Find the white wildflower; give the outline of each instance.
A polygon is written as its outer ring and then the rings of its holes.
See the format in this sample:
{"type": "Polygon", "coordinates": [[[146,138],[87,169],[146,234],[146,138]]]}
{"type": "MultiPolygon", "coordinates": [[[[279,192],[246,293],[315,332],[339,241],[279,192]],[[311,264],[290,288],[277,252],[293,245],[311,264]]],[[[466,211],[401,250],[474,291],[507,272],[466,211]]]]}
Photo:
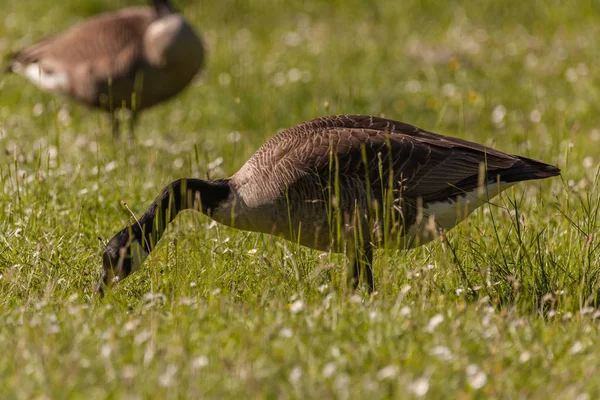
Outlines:
{"type": "Polygon", "coordinates": [[[293,332],[291,328],[289,328],[285,327],[287,328],[282,328],[279,333],[279,337],[280,336],[284,338],[290,338],[293,336],[293,332]]]}
{"type": "Polygon", "coordinates": [[[411,80],[405,83],[405,90],[410,93],[416,93],[421,92],[422,88],[421,82],[420,82],[416,80],[411,80]]]}
{"type": "Polygon", "coordinates": [[[289,32],[287,32],[284,36],[284,42],[286,46],[291,47],[295,47],[301,44],[302,40],[302,36],[297,32],[293,31],[289,32]]]}
{"type": "Polygon", "coordinates": [[[328,362],[324,367],[322,371],[323,376],[327,378],[332,377],[336,370],[336,366],[335,363],[332,362],[328,362]]]}
{"type": "Polygon", "coordinates": [[[146,351],[145,349],[144,355],[143,362],[145,366],[147,366],[151,363],[154,358],[155,352],[152,346],[147,346],[146,351]]]}
{"type": "Polygon", "coordinates": [[[175,379],[174,379],[177,372],[177,368],[174,364],[169,364],[166,369],[164,373],[159,377],[159,382],[160,386],[164,387],[168,387],[172,385],[173,384],[175,379]]]}
{"type": "Polygon", "coordinates": [[[426,329],[427,332],[432,332],[443,322],[444,318],[445,317],[441,314],[437,314],[430,319],[426,329]]]}
{"type": "Polygon", "coordinates": [[[541,119],[542,115],[540,111],[536,109],[535,109],[531,111],[529,115],[529,118],[532,123],[536,123],[536,124],[541,122],[541,119]]]}
{"type": "Polygon", "coordinates": [[[126,332],[130,332],[133,331],[139,326],[140,322],[138,319],[134,319],[127,321],[124,325],[124,329],[126,332]]]}
{"type": "Polygon", "coordinates": [[[585,307],[580,310],[581,315],[584,315],[593,313],[596,310],[592,307],[588,307],[590,306],[586,307],[585,307]]]}
{"type": "Polygon", "coordinates": [[[377,372],[377,379],[382,380],[383,380],[395,377],[397,374],[398,370],[396,366],[391,365],[385,367],[381,369],[377,372]]]}
{"type": "Polygon", "coordinates": [[[447,83],[442,86],[442,92],[445,97],[453,97],[456,93],[456,86],[451,83],[447,83]]]}
{"type": "Polygon", "coordinates": [[[213,161],[208,163],[207,167],[209,170],[213,170],[219,167],[223,164],[223,159],[222,157],[218,157],[213,161]]]}
{"type": "Polygon", "coordinates": [[[184,164],[184,160],[181,158],[177,158],[173,161],[173,165],[174,169],[180,169],[182,168],[184,164]]]}
{"type": "Polygon", "coordinates": [[[122,371],[122,375],[123,379],[127,380],[131,380],[134,379],[137,374],[137,372],[135,366],[130,364],[128,364],[123,367],[122,371]]]}
{"type": "Polygon", "coordinates": [[[519,361],[522,365],[523,364],[529,361],[531,357],[531,355],[529,351],[525,351],[519,355],[519,361]]]}
{"type": "Polygon", "coordinates": [[[363,301],[360,295],[355,294],[350,297],[350,302],[355,304],[359,304],[363,302],[363,301]]]}
{"type": "Polygon", "coordinates": [[[466,369],[467,380],[469,385],[474,389],[477,390],[481,388],[486,385],[487,381],[487,376],[484,371],[481,370],[478,366],[474,364],[470,364],[466,369]]]}
{"type": "Polygon", "coordinates": [[[137,345],[143,344],[145,342],[152,336],[150,331],[148,330],[143,330],[135,336],[134,340],[134,344],[137,345]]]}
{"type": "Polygon", "coordinates": [[[431,349],[429,353],[431,355],[437,357],[442,360],[446,360],[447,361],[452,359],[453,355],[451,351],[445,346],[443,346],[439,345],[441,346],[436,346],[431,349]]]}
{"type": "Polygon", "coordinates": [[[71,121],[69,110],[65,108],[61,108],[58,114],[58,120],[64,125],[69,125],[71,121]]]}
{"type": "Polygon", "coordinates": [[[226,86],[230,85],[232,79],[230,74],[226,72],[221,72],[218,77],[218,81],[221,86],[226,86]]]}
{"type": "Polygon", "coordinates": [[[302,371],[301,367],[297,366],[293,368],[289,375],[289,381],[293,384],[294,384],[298,383],[302,376],[302,371]]]}
{"type": "Polygon", "coordinates": [[[529,69],[533,69],[537,66],[539,62],[538,58],[535,54],[531,53],[529,53],[525,58],[525,66],[529,69]]]}
{"type": "Polygon", "coordinates": [[[373,310],[369,312],[369,317],[370,321],[375,322],[380,319],[380,315],[377,311],[373,310]]]}
{"type": "Polygon", "coordinates": [[[318,291],[321,293],[325,292],[328,288],[329,287],[328,284],[323,284],[318,287],[318,291]]]}
{"type": "Polygon", "coordinates": [[[235,143],[240,141],[241,139],[241,135],[239,131],[233,131],[229,133],[228,138],[230,142],[235,143]]]}
{"type": "Polygon", "coordinates": [[[32,112],[35,117],[40,116],[44,111],[44,105],[40,103],[37,103],[33,108],[32,112]]]}
{"type": "Polygon", "coordinates": [[[580,341],[576,341],[571,347],[569,350],[569,354],[573,355],[576,354],[580,353],[583,349],[584,347],[580,341]]]}
{"type": "Polygon", "coordinates": [[[497,105],[492,112],[492,122],[496,125],[501,125],[506,117],[507,111],[506,107],[502,105],[497,105]]]}
{"type": "Polygon", "coordinates": [[[347,398],[349,397],[348,393],[348,389],[350,380],[348,374],[342,373],[336,377],[335,382],[334,384],[339,393],[341,393],[341,398],[347,398]]]}
{"type": "Polygon", "coordinates": [[[287,73],[287,78],[291,83],[298,82],[302,77],[302,73],[299,69],[295,68],[291,68],[287,73]]]}
{"type": "Polygon", "coordinates": [[[208,366],[209,362],[208,358],[205,356],[198,356],[192,360],[192,368],[197,369],[201,369],[207,366],[208,366]]]}
{"type": "Polygon", "coordinates": [[[331,353],[334,358],[336,358],[340,357],[341,353],[340,349],[337,347],[332,347],[331,349],[331,353]]]}
{"type": "Polygon", "coordinates": [[[573,83],[577,81],[578,80],[578,76],[577,71],[573,68],[568,68],[565,73],[565,79],[569,82],[573,83]]]}
{"type": "Polygon", "coordinates": [[[105,358],[109,358],[112,352],[112,349],[110,345],[109,344],[105,344],[101,347],[100,352],[100,354],[105,358]]]}
{"type": "Polygon", "coordinates": [[[424,396],[428,391],[429,387],[429,379],[425,378],[426,377],[421,377],[416,380],[409,385],[409,389],[415,396],[420,397],[424,396]]]}
{"type": "Polygon", "coordinates": [[[118,164],[116,161],[112,161],[110,162],[104,166],[104,171],[107,172],[107,173],[112,171],[117,168],[118,164]]]}
{"type": "Polygon", "coordinates": [[[279,87],[283,86],[286,82],[286,78],[284,73],[280,71],[273,76],[272,81],[275,86],[279,87]]]}
{"type": "Polygon", "coordinates": [[[303,310],[304,306],[302,301],[301,300],[297,300],[292,303],[291,304],[289,308],[291,313],[295,314],[303,310]]]}

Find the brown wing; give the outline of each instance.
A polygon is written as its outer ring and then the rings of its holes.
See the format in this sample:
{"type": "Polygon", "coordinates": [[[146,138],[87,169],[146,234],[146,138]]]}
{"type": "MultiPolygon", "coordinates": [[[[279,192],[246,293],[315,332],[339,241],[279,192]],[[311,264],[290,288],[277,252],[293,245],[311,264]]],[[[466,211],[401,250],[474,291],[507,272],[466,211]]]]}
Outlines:
{"type": "Polygon", "coordinates": [[[259,149],[235,176],[235,181],[240,183],[255,182],[250,187],[257,187],[256,182],[268,182],[263,187],[248,195],[256,201],[283,195],[287,189],[300,182],[312,179],[324,181],[331,180],[335,173],[345,183],[352,182],[354,188],[369,186],[375,193],[388,186],[390,181],[397,189],[400,185],[406,198],[422,198],[424,202],[444,200],[477,187],[481,163],[486,164],[489,181],[500,175],[500,179],[508,182],[540,178],[557,174],[558,168],[524,158],[510,155],[472,142],[431,133],[401,122],[376,117],[347,115],[324,117],[295,126],[273,137],[259,149]]]}
{"type": "Polygon", "coordinates": [[[63,33],[49,37],[21,51],[14,56],[12,62],[26,65],[31,63],[40,62],[43,67],[47,66],[66,71],[71,70],[82,64],[90,64],[95,67],[96,75],[106,77],[129,73],[135,62],[137,57],[141,56],[144,32],[149,24],[156,18],[154,9],[146,7],[137,7],[97,16],[75,26],[63,33]]]}

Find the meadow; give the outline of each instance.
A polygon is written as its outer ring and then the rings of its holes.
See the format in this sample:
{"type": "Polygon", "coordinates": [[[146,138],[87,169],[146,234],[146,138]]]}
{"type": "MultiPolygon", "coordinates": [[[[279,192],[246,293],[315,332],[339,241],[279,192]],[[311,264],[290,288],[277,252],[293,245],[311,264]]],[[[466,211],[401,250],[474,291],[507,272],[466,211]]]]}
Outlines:
{"type": "MultiPolygon", "coordinates": [[[[325,0],[174,1],[202,35],[209,52],[206,69],[182,95],[141,115],[134,145],[112,138],[107,117],[61,97],[43,93],[18,76],[0,74],[0,349],[0,397],[4,399],[153,398],[523,398],[591,399],[600,397],[600,123],[600,72],[595,68],[600,55],[600,4],[596,0],[562,1],[549,0],[478,2],[325,0]],[[143,267],[100,301],[91,290],[100,276],[103,244],[130,221],[130,211],[139,216],[166,184],[180,177],[221,178],[233,174],[264,141],[280,130],[319,116],[342,113],[371,114],[404,121],[431,131],[471,140],[560,166],[562,177],[516,185],[436,242],[407,252],[378,251],[375,256],[376,295],[350,291],[345,284],[347,260],[340,255],[317,252],[271,236],[228,229],[195,212],[186,212],[177,218],[143,267]]],[[[134,0],[65,0],[59,4],[40,0],[0,1],[0,57],[97,13],[132,5],[134,0]]]]}

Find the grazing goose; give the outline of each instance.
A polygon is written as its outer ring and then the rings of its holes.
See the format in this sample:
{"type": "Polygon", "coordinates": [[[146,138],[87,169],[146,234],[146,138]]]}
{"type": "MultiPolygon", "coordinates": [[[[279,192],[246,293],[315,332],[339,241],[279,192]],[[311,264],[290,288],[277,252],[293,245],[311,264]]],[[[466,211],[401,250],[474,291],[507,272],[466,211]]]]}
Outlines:
{"type": "Polygon", "coordinates": [[[138,112],[178,94],[192,79],[203,64],[204,52],[201,40],[183,17],[175,12],[168,0],[153,0],[153,7],[129,7],[116,12],[101,14],[74,26],[64,33],[49,37],[19,52],[12,57],[8,70],[22,75],[44,90],[66,94],[89,106],[100,108],[110,113],[113,135],[119,136],[119,123],[115,113],[119,108],[131,109],[130,132],[132,136],[138,112]]]}
{"type": "Polygon", "coordinates": [[[478,207],[508,187],[520,181],[547,178],[561,174],[557,167],[527,158],[508,154],[465,140],[438,135],[401,122],[376,117],[347,115],[318,118],[283,131],[270,139],[229,179],[207,181],[195,179],[180,179],[167,186],[138,221],[118,232],[108,243],[103,254],[103,274],[97,289],[103,294],[103,286],[123,279],[136,269],[160,238],[167,224],[182,210],[194,208],[223,224],[246,230],[273,234],[318,250],[344,251],[353,262],[352,277],[356,286],[361,275],[366,274],[369,291],[374,289],[372,270],[372,248],[382,245],[384,239],[401,249],[423,244],[435,238],[440,229],[449,230],[478,207]]]}

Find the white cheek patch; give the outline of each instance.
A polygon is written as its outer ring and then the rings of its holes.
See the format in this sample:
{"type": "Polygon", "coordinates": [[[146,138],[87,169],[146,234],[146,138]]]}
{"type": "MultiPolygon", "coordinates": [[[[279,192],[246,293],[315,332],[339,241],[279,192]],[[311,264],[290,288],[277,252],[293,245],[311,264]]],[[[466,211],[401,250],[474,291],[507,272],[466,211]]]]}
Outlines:
{"type": "Polygon", "coordinates": [[[15,63],[12,67],[13,71],[25,77],[43,90],[53,91],[68,92],[70,89],[70,82],[68,74],[63,71],[57,71],[50,73],[43,70],[38,63],[34,63],[24,66],[19,63],[15,63]]]}
{"type": "Polygon", "coordinates": [[[136,239],[130,246],[131,268],[132,266],[131,273],[132,273],[138,270],[148,255],[148,253],[140,244],[136,239]]]}
{"type": "Polygon", "coordinates": [[[155,40],[161,37],[165,37],[172,38],[177,32],[180,28],[183,23],[183,19],[178,15],[170,15],[159,19],[149,25],[145,35],[151,40],[155,40]]]}

